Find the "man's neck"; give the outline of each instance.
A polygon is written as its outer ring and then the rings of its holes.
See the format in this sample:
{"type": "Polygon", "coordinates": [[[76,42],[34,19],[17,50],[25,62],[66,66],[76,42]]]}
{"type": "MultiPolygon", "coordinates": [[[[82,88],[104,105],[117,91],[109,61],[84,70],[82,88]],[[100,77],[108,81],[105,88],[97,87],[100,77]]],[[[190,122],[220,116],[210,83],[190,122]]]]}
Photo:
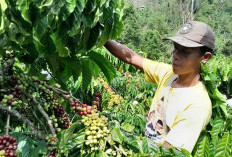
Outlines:
{"type": "Polygon", "coordinates": [[[195,74],[193,73],[190,74],[180,75],[179,74],[177,80],[174,81],[172,85],[174,89],[175,88],[188,87],[192,87],[196,85],[200,82],[200,74],[198,73],[195,74]]]}

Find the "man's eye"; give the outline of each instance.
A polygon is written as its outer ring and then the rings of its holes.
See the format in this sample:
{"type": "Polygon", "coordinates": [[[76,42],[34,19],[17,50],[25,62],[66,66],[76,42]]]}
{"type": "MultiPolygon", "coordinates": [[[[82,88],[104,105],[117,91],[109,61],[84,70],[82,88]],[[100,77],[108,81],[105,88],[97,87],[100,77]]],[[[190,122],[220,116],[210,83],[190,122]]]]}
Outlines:
{"type": "Polygon", "coordinates": [[[191,54],[190,53],[184,50],[182,52],[186,54],[187,55],[191,54]]]}
{"type": "Polygon", "coordinates": [[[172,52],[174,54],[177,50],[175,47],[172,52]]]}

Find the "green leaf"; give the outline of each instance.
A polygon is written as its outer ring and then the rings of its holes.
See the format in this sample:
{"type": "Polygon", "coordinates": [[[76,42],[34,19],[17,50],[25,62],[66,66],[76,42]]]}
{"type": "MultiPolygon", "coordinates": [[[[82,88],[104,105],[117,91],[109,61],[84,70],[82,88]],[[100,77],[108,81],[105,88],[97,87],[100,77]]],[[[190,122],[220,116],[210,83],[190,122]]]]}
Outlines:
{"type": "Polygon", "coordinates": [[[59,147],[61,147],[67,144],[69,140],[71,140],[74,136],[73,132],[74,132],[77,127],[80,123],[80,121],[76,121],[78,122],[73,123],[68,129],[64,130],[59,134],[61,134],[59,138],[60,143],[59,141],[59,147]]]}
{"type": "Polygon", "coordinates": [[[83,12],[82,11],[84,10],[86,4],[86,0],[78,0],[76,5],[77,9],[77,10],[79,14],[83,12]]]}
{"type": "Polygon", "coordinates": [[[97,47],[101,47],[105,44],[108,39],[109,39],[113,24],[113,18],[111,17],[107,19],[104,24],[104,31],[103,29],[102,35],[97,45],[97,47]]]}
{"type": "Polygon", "coordinates": [[[87,0],[86,7],[85,7],[87,15],[88,14],[90,14],[96,7],[96,0],[87,0]]]}
{"type": "MultiPolygon", "coordinates": [[[[58,149],[62,150],[63,150],[63,151],[65,155],[65,156],[69,156],[70,154],[70,149],[73,153],[73,150],[81,148],[83,146],[85,139],[85,129],[82,129],[80,130],[76,133],[75,133],[73,138],[69,140],[67,144],[65,145],[63,145],[58,149]]],[[[58,156],[63,156],[60,154],[58,154],[58,156]]]]}
{"type": "Polygon", "coordinates": [[[181,151],[184,156],[185,157],[192,157],[191,153],[188,151],[184,149],[181,149],[181,151]]]}
{"type": "Polygon", "coordinates": [[[117,120],[113,120],[109,122],[109,125],[111,129],[116,128],[120,129],[120,124],[117,120]]]}
{"type": "Polygon", "coordinates": [[[106,77],[108,81],[108,82],[112,82],[111,81],[114,77],[116,74],[116,72],[113,65],[106,59],[105,58],[105,57],[100,54],[93,51],[91,51],[86,55],[88,55],[90,59],[94,61],[100,68],[106,77]]]}
{"type": "Polygon", "coordinates": [[[39,52],[38,52],[36,47],[34,43],[30,43],[26,45],[24,45],[24,49],[28,51],[27,52],[23,57],[22,55],[21,60],[25,61],[23,62],[26,63],[30,63],[30,64],[34,62],[37,58],[39,56],[39,52]]]}
{"type": "Polygon", "coordinates": [[[62,13],[61,9],[64,5],[64,2],[62,1],[58,1],[52,6],[51,11],[53,14],[58,15],[61,11],[62,13]]]}
{"type": "Polygon", "coordinates": [[[121,127],[122,129],[128,132],[133,132],[135,128],[135,126],[128,123],[123,123],[121,127]]]}
{"type": "Polygon", "coordinates": [[[63,5],[60,10],[59,15],[59,17],[60,21],[64,21],[68,19],[70,15],[74,10],[76,6],[76,0],[65,0],[63,5]]]}
{"type": "Polygon", "coordinates": [[[51,39],[52,38],[58,52],[59,52],[59,56],[62,57],[67,57],[71,54],[70,53],[67,47],[66,47],[64,39],[61,37],[56,33],[55,33],[51,35],[51,39]]]}
{"type": "Polygon", "coordinates": [[[199,139],[196,145],[197,147],[196,154],[195,152],[194,157],[208,157],[209,155],[209,139],[207,135],[203,134],[199,139]]]}
{"type": "Polygon", "coordinates": [[[211,143],[209,146],[210,155],[208,156],[213,157],[214,157],[215,148],[213,144],[211,143]]]}
{"type": "Polygon", "coordinates": [[[99,7],[100,7],[104,4],[105,4],[107,0],[99,0],[98,3],[99,3],[99,7]]]}
{"type": "Polygon", "coordinates": [[[123,142],[124,141],[130,148],[130,149],[134,150],[132,151],[138,153],[140,151],[140,147],[137,140],[134,136],[126,136],[125,134],[123,142]]]}
{"type": "Polygon", "coordinates": [[[49,85],[52,86],[53,86],[57,83],[56,82],[54,79],[50,79],[49,81],[49,85]]]}
{"type": "Polygon", "coordinates": [[[87,88],[91,82],[93,74],[93,72],[94,68],[91,60],[83,59],[81,60],[82,68],[82,79],[83,77],[82,82],[82,89],[83,91],[87,89],[87,88]]]}
{"type": "Polygon", "coordinates": [[[65,0],[67,9],[68,9],[69,13],[72,13],[74,10],[76,6],[76,0],[65,0]]]}
{"type": "Polygon", "coordinates": [[[29,6],[31,2],[30,1],[20,0],[18,1],[19,3],[18,9],[21,11],[21,14],[24,20],[30,23],[31,24],[32,23],[30,18],[29,7],[29,6]]]}
{"type": "Polygon", "coordinates": [[[33,31],[33,35],[39,39],[46,33],[48,25],[48,22],[46,17],[45,17],[41,19],[37,19],[34,24],[33,31]]]}
{"type": "Polygon", "coordinates": [[[80,75],[82,70],[81,65],[81,63],[79,59],[72,58],[74,59],[70,60],[69,65],[70,63],[71,69],[71,70],[73,77],[74,81],[77,81],[80,75]]]}
{"type": "Polygon", "coordinates": [[[87,43],[86,50],[90,50],[97,42],[98,39],[100,35],[100,30],[101,28],[100,23],[96,23],[98,24],[90,30],[90,37],[87,42],[86,45],[87,43]]]}
{"type": "Polygon", "coordinates": [[[154,141],[148,138],[144,137],[143,136],[142,142],[142,146],[143,152],[148,154],[153,155],[157,153],[158,151],[157,147],[154,141]]]}
{"type": "Polygon", "coordinates": [[[119,37],[120,33],[122,32],[123,24],[122,19],[120,19],[120,13],[116,12],[114,14],[114,21],[110,36],[111,39],[115,39],[119,37]]]}
{"type": "Polygon", "coordinates": [[[51,70],[54,75],[58,70],[59,65],[58,64],[58,58],[56,57],[50,58],[52,57],[48,58],[48,63],[51,70]]]}
{"type": "Polygon", "coordinates": [[[20,151],[23,157],[29,157],[30,151],[30,145],[31,145],[33,144],[28,142],[28,141],[25,140],[23,141],[18,142],[18,149],[17,147],[18,151],[20,151]]]}
{"type": "Polygon", "coordinates": [[[232,140],[231,136],[229,132],[228,132],[224,134],[222,138],[216,146],[215,153],[215,155],[213,156],[218,157],[230,157],[231,155],[231,140],[232,140]]]}
{"type": "Polygon", "coordinates": [[[111,130],[112,139],[117,142],[121,144],[122,144],[123,140],[123,135],[119,128],[113,128],[115,129],[111,130]]]}
{"type": "Polygon", "coordinates": [[[71,67],[68,65],[66,65],[65,69],[62,73],[62,77],[64,80],[68,80],[72,75],[71,67]]]}
{"type": "Polygon", "coordinates": [[[81,22],[81,17],[75,9],[74,11],[71,15],[71,23],[70,21],[71,28],[69,34],[71,36],[73,36],[79,33],[81,29],[80,30],[81,22]]]}
{"type": "MultiPolygon", "coordinates": [[[[184,154],[180,151],[175,148],[176,147],[171,147],[170,150],[173,154],[173,156],[178,157],[186,157],[189,156],[191,157],[191,154],[189,153],[188,152],[187,156],[185,155],[187,154],[184,154]]],[[[186,153],[186,152],[185,151],[185,153],[186,153]]]]}
{"type": "Polygon", "coordinates": [[[30,157],[30,154],[33,149],[35,143],[37,143],[37,142],[28,137],[25,136],[21,133],[15,133],[17,132],[13,133],[13,137],[15,137],[18,143],[17,153],[24,157],[30,157]]]}
{"type": "Polygon", "coordinates": [[[213,120],[212,128],[211,132],[210,132],[213,144],[216,146],[219,139],[218,135],[223,131],[224,123],[224,122],[221,118],[217,117],[213,120]]]}
{"type": "Polygon", "coordinates": [[[37,147],[35,149],[31,149],[33,150],[31,151],[29,157],[37,157],[42,154],[46,154],[48,150],[47,151],[46,142],[44,141],[40,141],[37,145],[36,143],[37,147]]]}
{"type": "Polygon", "coordinates": [[[81,148],[81,147],[85,141],[85,129],[78,131],[78,134],[77,132],[74,138],[74,142],[72,143],[75,143],[75,147],[77,148],[81,148]]]}
{"type": "Polygon", "coordinates": [[[45,0],[42,2],[42,6],[48,6],[52,5],[53,1],[54,0],[45,0]]]}

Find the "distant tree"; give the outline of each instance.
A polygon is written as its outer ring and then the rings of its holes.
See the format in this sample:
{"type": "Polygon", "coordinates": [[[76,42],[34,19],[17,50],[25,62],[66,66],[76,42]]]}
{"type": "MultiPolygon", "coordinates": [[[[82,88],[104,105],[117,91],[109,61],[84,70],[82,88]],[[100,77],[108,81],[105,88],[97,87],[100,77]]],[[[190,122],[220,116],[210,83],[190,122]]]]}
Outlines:
{"type": "Polygon", "coordinates": [[[227,56],[232,56],[232,40],[228,40],[225,44],[222,50],[222,54],[226,55],[227,56]]]}
{"type": "Polygon", "coordinates": [[[166,43],[163,42],[160,33],[156,30],[147,29],[144,33],[142,37],[142,39],[141,50],[147,53],[147,56],[148,58],[157,60],[161,57],[167,57],[169,56],[167,52],[167,48],[166,43]]]}
{"type": "Polygon", "coordinates": [[[140,40],[141,34],[140,35],[141,30],[139,24],[137,19],[138,19],[136,14],[135,11],[134,7],[131,5],[129,5],[124,11],[124,25],[123,30],[120,36],[117,40],[119,42],[123,44],[124,44],[130,48],[134,50],[136,50],[140,48],[140,46],[141,38],[140,40]]]}

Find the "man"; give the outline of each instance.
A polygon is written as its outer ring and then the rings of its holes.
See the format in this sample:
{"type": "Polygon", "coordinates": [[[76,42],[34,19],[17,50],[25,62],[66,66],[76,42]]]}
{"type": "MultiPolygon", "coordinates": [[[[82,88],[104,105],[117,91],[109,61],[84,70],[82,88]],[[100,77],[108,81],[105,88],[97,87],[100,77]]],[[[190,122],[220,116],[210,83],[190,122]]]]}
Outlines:
{"type": "Polygon", "coordinates": [[[215,38],[214,33],[210,27],[204,23],[196,21],[190,21],[180,28],[176,35],[177,36],[165,38],[165,40],[173,40],[174,48],[172,58],[172,65],[161,63],[144,58],[138,55],[130,49],[112,40],[106,42],[105,47],[115,56],[121,60],[138,68],[145,74],[145,81],[153,82],[159,84],[153,100],[148,117],[153,117],[148,120],[146,127],[145,135],[155,141],[158,146],[161,145],[168,149],[172,146],[179,148],[184,148],[191,153],[201,132],[209,122],[212,114],[212,108],[210,99],[204,84],[201,79],[200,73],[201,67],[201,62],[205,63],[211,59],[213,48],[214,50],[215,38]]]}

